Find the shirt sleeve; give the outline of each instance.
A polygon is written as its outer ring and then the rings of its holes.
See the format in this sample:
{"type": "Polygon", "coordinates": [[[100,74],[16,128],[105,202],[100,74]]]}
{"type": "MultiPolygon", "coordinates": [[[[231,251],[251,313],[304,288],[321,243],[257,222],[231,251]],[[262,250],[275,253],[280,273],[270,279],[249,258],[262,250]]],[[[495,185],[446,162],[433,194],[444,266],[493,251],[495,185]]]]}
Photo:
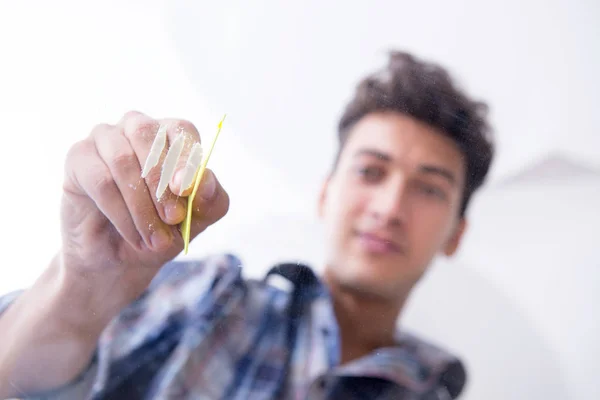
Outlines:
{"type": "MultiPolygon", "coordinates": [[[[215,286],[219,287],[238,277],[241,263],[237,257],[229,254],[219,254],[200,260],[173,261],[165,265],[153,280],[147,290],[135,301],[123,309],[107,328],[104,340],[100,340],[94,356],[84,371],[72,381],[55,389],[41,393],[19,393],[18,399],[61,400],[71,399],[82,400],[87,399],[113,386],[115,382],[123,380],[123,376],[113,373],[119,370],[120,362],[126,363],[133,359],[138,364],[134,352],[148,340],[155,337],[161,331],[171,326],[171,316],[182,310],[163,306],[168,303],[183,307],[192,307],[207,293],[215,291],[215,286]],[[114,357],[119,358],[119,363],[114,363],[114,357]],[[195,290],[188,290],[191,286],[195,290]]],[[[0,298],[0,316],[18,297],[22,291],[8,294],[0,298]]]]}
{"type": "MultiPolygon", "coordinates": [[[[97,371],[96,358],[95,353],[93,358],[85,369],[75,379],[59,387],[47,391],[32,393],[19,392],[17,398],[23,400],[27,399],[38,400],[79,400],[86,399],[91,391],[97,371]]],[[[23,292],[23,290],[17,290],[0,296],[0,317],[23,292]]]]}

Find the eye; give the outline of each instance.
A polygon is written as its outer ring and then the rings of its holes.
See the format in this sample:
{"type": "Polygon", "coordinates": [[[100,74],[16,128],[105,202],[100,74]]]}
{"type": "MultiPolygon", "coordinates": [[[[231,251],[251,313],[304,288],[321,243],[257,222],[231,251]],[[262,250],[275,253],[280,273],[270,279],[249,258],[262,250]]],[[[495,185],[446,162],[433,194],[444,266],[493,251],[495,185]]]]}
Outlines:
{"type": "Polygon", "coordinates": [[[379,167],[373,166],[362,166],[357,169],[358,173],[365,181],[370,182],[375,182],[379,180],[383,177],[384,173],[383,169],[379,167]]]}
{"type": "Polygon", "coordinates": [[[439,188],[433,185],[425,183],[422,183],[418,185],[418,187],[419,191],[423,194],[428,197],[436,198],[442,200],[446,200],[447,197],[445,192],[439,188]]]}

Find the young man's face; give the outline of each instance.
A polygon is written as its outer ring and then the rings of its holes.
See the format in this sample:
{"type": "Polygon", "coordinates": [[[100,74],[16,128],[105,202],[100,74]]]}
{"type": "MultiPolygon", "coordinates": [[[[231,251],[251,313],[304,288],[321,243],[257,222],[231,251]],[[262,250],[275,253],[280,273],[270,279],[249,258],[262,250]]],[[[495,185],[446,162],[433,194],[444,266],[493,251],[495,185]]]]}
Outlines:
{"type": "Polygon", "coordinates": [[[452,140],[430,127],[409,117],[396,113],[372,113],[361,119],[352,129],[335,170],[323,187],[318,210],[325,223],[328,243],[326,276],[343,286],[367,294],[391,299],[404,297],[422,275],[437,253],[454,254],[466,224],[459,214],[464,184],[465,167],[462,154],[452,140]]]}

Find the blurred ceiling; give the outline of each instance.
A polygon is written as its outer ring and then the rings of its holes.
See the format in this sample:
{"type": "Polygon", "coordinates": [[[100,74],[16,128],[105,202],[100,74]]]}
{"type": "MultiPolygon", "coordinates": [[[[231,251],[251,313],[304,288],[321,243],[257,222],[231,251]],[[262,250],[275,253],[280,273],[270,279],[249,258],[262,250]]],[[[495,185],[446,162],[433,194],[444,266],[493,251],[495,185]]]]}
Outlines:
{"type": "Polygon", "coordinates": [[[447,66],[469,92],[491,104],[491,119],[496,129],[499,151],[490,180],[497,181],[518,172],[533,160],[558,151],[595,165],[600,164],[600,114],[594,111],[600,101],[600,80],[595,77],[600,67],[600,47],[593,43],[600,35],[600,4],[592,1],[572,2],[561,0],[520,2],[516,0],[497,2],[431,0],[418,2],[377,0],[367,2],[321,1],[283,2],[272,0],[210,2],[206,1],[174,0],[165,3],[166,29],[182,61],[184,69],[203,97],[217,109],[227,111],[232,133],[247,149],[275,169],[287,171],[289,185],[300,191],[320,177],[330,161],[334,151],[336,122],[357,81],[366,73],[383,64],[386,50],[393,48],[405,49],[447,66]]]}

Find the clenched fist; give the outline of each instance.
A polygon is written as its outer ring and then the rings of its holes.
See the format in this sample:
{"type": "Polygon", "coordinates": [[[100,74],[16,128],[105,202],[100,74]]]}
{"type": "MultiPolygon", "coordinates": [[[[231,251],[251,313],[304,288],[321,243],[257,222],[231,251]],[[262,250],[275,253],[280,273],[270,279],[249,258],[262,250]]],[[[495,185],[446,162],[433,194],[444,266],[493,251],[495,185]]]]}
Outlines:
{"type": "MultiPolygon", "coordinates": [[[[62,233],[61,264],[65,274],[99,280],[99,288],[108,285],[125,301],[133,299],[143,291],[162,265],[179,254],[183,247],[183,241],[179,227],[185,217],[187,197],[193,187],[181,188],[181,179],[188,155],[194,144],[200,142],[200,134],[190,122],[179,120],[156,120],[137,112],[128,112],[117,125],[98,125],[86,139],[74,145],[69,152],[66,161],[61,211],[62,233]],[[165,191],[157,194],[163,165],[170,145],[181,135],[184,143],[176,170],[165,191]],[[142,172],[160,128],[166,129],[166,142],[158,163],[142,179],[142,172]]],[[[191,234],[192,238],[225,215],[229,206],[229,197],[211,171],[206,170],[194,201],[191,234]]]]}

